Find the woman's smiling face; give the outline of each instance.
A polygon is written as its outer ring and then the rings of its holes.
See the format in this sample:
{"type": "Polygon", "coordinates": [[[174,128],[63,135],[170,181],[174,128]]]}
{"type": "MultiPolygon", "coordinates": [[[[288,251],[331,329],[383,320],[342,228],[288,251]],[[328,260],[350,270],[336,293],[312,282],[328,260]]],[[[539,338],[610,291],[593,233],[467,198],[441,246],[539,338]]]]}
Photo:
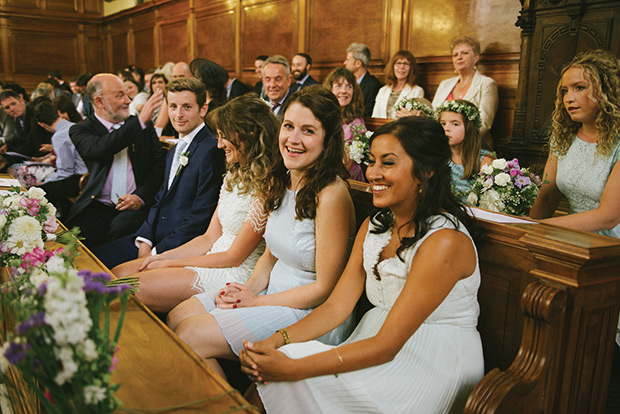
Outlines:
{"type": "Polygon", "coordinates": [[[279,148],[286,168],[290,170],[305,171],[315,163],[322,153],[324,149],[324,145],[325,131],[320,121],[316,118],[311,110],[298,102],[291,104],[285,113],[279,136],[279,148]]]}

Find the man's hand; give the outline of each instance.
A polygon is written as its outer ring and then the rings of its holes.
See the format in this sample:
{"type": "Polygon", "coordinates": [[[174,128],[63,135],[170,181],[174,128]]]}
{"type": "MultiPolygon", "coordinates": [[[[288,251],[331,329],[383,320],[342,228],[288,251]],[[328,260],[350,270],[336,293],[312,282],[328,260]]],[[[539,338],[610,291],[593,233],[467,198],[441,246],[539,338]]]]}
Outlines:
{"type": "Polygon", "coordinates": [[[132,194],[127,194],[118,198],[116,205],[116,209],[120,211],[131,210],[137,210],[139,209],[144,205],[140,198],[136,195],[132,194]]]}
{"type": "Polygon", "coordinates": [[[156,90],[143,106],[142,110],[139,115],[140,120],[145,124],[150,121],[155,110],[155,109],[160,107],[162,103],[163,99],[163,91],[159,90],[156,90]]]}
{"type": "Polygon", "coordinates": [[[42,144],[39,149],[40,152],[45,153],[50,152],[54,149],[53,148],[52,144],[42,144]]]}

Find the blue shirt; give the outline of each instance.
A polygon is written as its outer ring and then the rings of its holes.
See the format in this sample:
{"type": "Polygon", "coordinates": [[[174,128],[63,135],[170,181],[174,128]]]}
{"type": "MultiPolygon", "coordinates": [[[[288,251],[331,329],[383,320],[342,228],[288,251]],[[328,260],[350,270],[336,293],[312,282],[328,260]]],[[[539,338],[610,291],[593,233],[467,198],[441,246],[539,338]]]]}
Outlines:
{"type": "Polygon", "coordinates": [[[51,139],[51,141],[56,158],[56,172],[44,180],[44,183],[59,181],[73,175],[82,175],[88,172],[87,168],[69,137],[69,128],[75,123],[60,119],[56,126],[56,130],[51,139]]]}

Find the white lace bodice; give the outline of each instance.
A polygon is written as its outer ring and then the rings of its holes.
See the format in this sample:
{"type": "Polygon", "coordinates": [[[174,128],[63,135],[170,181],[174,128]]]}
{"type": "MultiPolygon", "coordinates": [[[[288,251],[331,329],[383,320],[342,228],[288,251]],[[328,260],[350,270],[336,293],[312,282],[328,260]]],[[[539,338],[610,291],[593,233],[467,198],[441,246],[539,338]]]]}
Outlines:
{"type": "MultiPolygon", "coordinates": [[[[363,244],[364,256],[363,262],[366,273],[366,291],[369,301],[375,306],[389,311],[398,298],[406,282],[415,255],[420,245],[432,234],[441,229],[456,229],[452,222],[443,216],[434,216],[429,219],[432,223],[430,228],[426,235],[414,245],[401,253],[402,261],[397,256],[391,257],[379,262],[380,253],[390,241],[392,233],[390,230],[380,234],[371,233],[372,222],[363,244]],[[373,269],[378,262],[377,269],[381,280],[377,280],[373,269]]],[[[476,326],[479,312],[479,306],[477,300],[477,292],[480,282],[480,271],[477,263],[474,273],[470,276],[457,282],[452,290],[440,305],[425,321],[439,323],[444,320],[449,320],[453,324],[455,319],[459,319],[458,324],[462,326],[476,326]]],[[[459,223],[458,230],[468,235],[469,234],[463,225],[459,223]]]]}

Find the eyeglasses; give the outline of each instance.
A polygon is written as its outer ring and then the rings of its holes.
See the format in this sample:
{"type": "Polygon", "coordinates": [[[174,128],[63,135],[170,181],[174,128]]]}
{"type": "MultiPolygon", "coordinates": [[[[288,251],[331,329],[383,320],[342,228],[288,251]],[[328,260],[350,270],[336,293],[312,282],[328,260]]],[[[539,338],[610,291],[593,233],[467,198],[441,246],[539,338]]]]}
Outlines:
{"type": "Polygon", "coordinates": [[[410,63],[405,61],[406,62],[400,61],[398,61],[394,63],[394,66],[397,66],[410,67],[410,63]]]}

